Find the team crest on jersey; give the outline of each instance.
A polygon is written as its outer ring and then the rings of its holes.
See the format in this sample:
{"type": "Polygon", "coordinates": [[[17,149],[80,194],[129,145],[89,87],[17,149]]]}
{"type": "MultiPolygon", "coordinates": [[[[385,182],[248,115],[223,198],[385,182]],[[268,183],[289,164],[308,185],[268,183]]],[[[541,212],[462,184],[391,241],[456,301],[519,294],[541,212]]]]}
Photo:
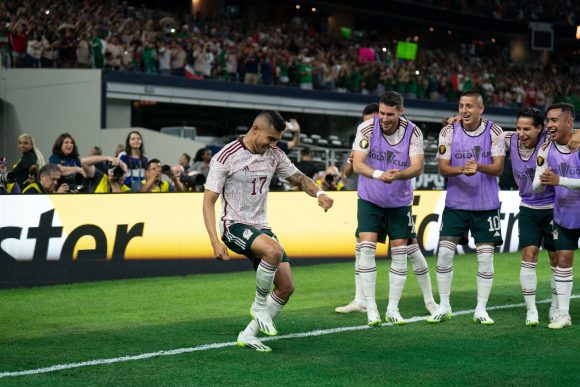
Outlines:
{"type": "Polygon", "coordinates": [[[438,153],[442,155],[446,153],[446,146],[444,145],[440,145],[438,151],[440,152],[438,153]]]}
{"type": "Polygon", "coordinates": [[[541,167],[543,164],[544,166],[545,161],[543,157],[542,156],[538,156],[537,161],[537,165],[541,167]]]}
{"type": "Polygon", "coordinates": [[[368,148],[370,144],[368,140],[369,139],[363,138],[360,142],[359,144],[362,149],[366,149],[368,148]]]}
{"type": "Polygon", "coordinates": [[[252,236],[253,232],[249,229],[245,229],[243,233],[243,238],[247,240],[252,236]]]}

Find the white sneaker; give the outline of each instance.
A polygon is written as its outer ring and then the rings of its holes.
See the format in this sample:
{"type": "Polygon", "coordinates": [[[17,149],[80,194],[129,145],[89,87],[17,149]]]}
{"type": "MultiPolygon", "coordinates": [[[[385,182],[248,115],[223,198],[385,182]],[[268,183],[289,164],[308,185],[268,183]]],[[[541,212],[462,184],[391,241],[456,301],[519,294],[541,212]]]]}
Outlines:
{"type": "Polygon", "coordinates": [[[569,315],[559,315],[559,316],[555,318],[553,322],[552,322],[547,326],[551,329],[561,329],[567,326],[571,326],[571,319],[569,315]]]}
{"type": "Polygon", "coordinates": [[[367,316],[368,320],[367,325],[373,327],[380,326],[382,322],[380,315],[376,307],[372,308],[367,308],[367,316]]]}
{"type": "Polygon", "coordinates": [[[538,313],[537,309],[527,310],[526,321],[526,326],[533,327],[538,326],[539,324],[539,320],[538,313]]]}
{"type": "Polygon", "coordinates": [[[237,340],[237,347],[249,348],[259,352],[272,352],[271,348],[263,344],[257,337],[247,334],[243,331],[239,333],[237,340]]]}
{"type": "Polygon", "coordinates": [[[353,300],[349,304],[335,308],[335,312],[338,313],[342,314],[346,314],[354,312],[366,312],[366,306],[360,305],[357,301],[353,300]]]}
{"type": "Polygon", "coordinates": [[[491,319],[486,310],[483,309],[479,310],[476,309],[473,319],[474,322],[484,325],[492,325],[495,323],[493,319],[491,319]]]}
{"type": "Polygon", "coordinates": [[[277,329],[268,312],[265,308],[260,308],[256,306],[255,301],[250,310],[251,315],[258,325],[259,331],[263,333],[268,336],[274,336],[278,334],[277,329]]]}
{"type": "Polygon", "coordinates": [[[407,324],[407,322],[401,315],[398,310],[392,311],[387,310],[385,317],[386,322],[390,322],[395,325],[402,325],[407,324]]]}
{"type": "Polygon", "coordinates": [[[435,315],[437,311],[438,307],[438,303],[437,305],[434,301],[430,301],[432,302],[425,303],[425,307],[428,311],[431,316],[435,315]]]}
{"type": "Polygon", "coordinates": [[[551,306],[550,305],[549,312],[549,321],[552,322],[559,316],[559,308],[551,306]]]}
{"type": "Polygon", "coordinates": [[[426,321],[429,323],[439,323],[444,321],[449,320],[452,318],[452,311],[450,307],[449,308],[439,305],[437,309],[434,314],[431,315],[426,321]]]}

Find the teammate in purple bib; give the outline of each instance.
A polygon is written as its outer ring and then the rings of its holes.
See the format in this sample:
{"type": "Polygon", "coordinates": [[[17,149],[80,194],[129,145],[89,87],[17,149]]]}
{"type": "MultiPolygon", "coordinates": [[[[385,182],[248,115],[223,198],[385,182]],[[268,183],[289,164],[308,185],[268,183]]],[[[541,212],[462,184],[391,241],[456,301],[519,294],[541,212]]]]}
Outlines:
{"type": "Polygon", "coordinates": [[[450,301],[451,285],[453,274],[453,260],[457,244],[465,241],[465,237],[470,230],[475,241],[478,262],[477,285],[477,304],[474,315],[474,321],[481,324],[490,325],[495,323],[485,310],[493,282],[494,269],[493,265],[494,247],[502,243],[499,215],[499,197],[498,176],[502,175],[505,156],[505,147],[502,129],[491,121],[481,118],[484,109],[483,100],[479,92],[469,91],[462,94],[459,103],[459,112],[461,121],[444,127],[440,133],[438,158],[440,175],[448,178],[448,187],[445,206],[442,217],[436,276],[440,295],[440,303],[437,312],[426,321],[436,324],[452,317],[450,301]]]}
{"type": "Polygon", "coordinates": [[[542,192],[549,186],[553,186],[555,190],[554,217],[554,226],[553,235],[556,252],[557,266],[555,274],[555,284],[558,300],[558,315],[548,326],[552,329],[561,329],[571,325],[569,307],[573,281],[573,264],[574,252],[578,247],[578,242],[580,235],[580,162],[578,150],[572,151],[567,145],[572,137],[574,117],[574,106],[564,103],[558,103],[547,107],[547,125],[548,131],[553,141],[547,143],[542,146],[538,154],[536,171],[533,184],[534,192],[542,192]]]}

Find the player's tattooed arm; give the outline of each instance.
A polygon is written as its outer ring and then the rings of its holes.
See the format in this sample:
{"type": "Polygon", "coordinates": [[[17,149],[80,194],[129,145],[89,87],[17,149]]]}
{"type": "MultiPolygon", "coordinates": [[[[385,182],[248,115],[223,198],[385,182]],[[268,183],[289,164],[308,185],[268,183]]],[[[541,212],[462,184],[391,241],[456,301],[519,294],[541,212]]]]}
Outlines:
{"type": "Polygon", "coordinates": [[[309,195],[316,198],[316,193],[321,189],[313,180],[306,176],[302,172],[298,172],[286,179],[291,183],[298,186],[309,195]]]}

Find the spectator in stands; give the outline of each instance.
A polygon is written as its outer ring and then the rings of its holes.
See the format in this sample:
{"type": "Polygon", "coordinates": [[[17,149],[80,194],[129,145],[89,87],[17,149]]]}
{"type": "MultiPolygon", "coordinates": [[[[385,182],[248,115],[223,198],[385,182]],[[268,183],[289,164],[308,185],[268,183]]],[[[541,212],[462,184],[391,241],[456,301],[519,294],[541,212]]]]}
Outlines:
{"type": "Polygon", "coordinates": [[[108,193],[129,192],[130,188],[123,184],[128,171],[125,163],[117,158],[108,156],[94,155],[82,159],[81,163],[86,177],[85,181],[86,191],[90,193],[108,193]],[[95,166],[99,164],[105,165],[107,170],[104,173],[95,166]]]}
{"type": "MultiPolygon", "coordinates": [[[[106,174],[108,170],[108,166],[106,162],[98,162],[93,165],[97,168],[97,169],[106,174]]],[[[93,147],[92,147],[89,153],[89,156],[102,156],[102,150],[99,146],[95,146],[93,147]]],[[[82,159],[81,161],[81,167],[82,165],[82,159]]],[[[117,156],[118,155],[114,156],[117,157],[117,156]]]]}
{"type": "MultiPolygon", "coordinates": [[[[185,153],[183,153],[180,157],[177,163],[183,167],[183,172],[188,172],[191,167],[191,157],[189,154],[185,153]]],[[[211,150],[209,158],[211,159],[211,150]]],[[[206,149],[208,148],[204,148],[202,149],[206,149]]]]}
{"type": "MultiPolygon", "coordinates": [[[[21,191],[19,185],[15,182],[8,183],[4,183],[0,181],[0,194],[13,194],[20,193],[21,191]]],[[[7,165],[6,158],[4,157],[0,157],[0,174],[5,174],[7,171],[7,165]]]]}
{"type": "Polygon", "coordinates": [[[190,171],[196,171],[203,174],[207,178],[210,162],[213,155],[212,151],[208,147],[202,148],[197,151],[190,169],[190,171]]]}
{"type": "Polygon", "coordinates": [[[170,45],[171,59],[170,64],[171,70],[171,74],[175,76],[184,76],[184,70],[187,63],[186,57],[186,53],[182,45],[177,43],[175,40],[172,40],[170,45]]]}
{"type": "Polygon", "coordinates": [[[30,135],[25,133],[18,136],[18,146],[21,152],[21,159],[12,167],[16,175],[16,181],[23,190],[29,183],[33,181],[36,173],[45,163],[44,157],[35,145],[34,138],[30,135]]]}
{"type": "Polygon", "coordinates": [[[24,60],[27,48],[27,41],[26,26],[24,22],[20,21],[13,27],[9,35],[9,42],[11,46],[12,54],[12,63],[14,67],[22,67],[24,63],[24,60]]]}
{"type": "MultiPolygon", "coordinates": [[[[145,192],[159,193],[172,192],[186,192],[185,188],[179,179],[179,173],[176,173],[176,169],[167,168],[168,170],[163,169],[167,166],[162,166],[160,160],[156,159],[152,159],[147,163],[145,177],[138,192],[146,193],[145,192]],[[173,183],[162,180],[163,173],[167,174],[173,183]]],[[[137,191],[134,188],[133,191],[137,191]]]]}
{"type": "Polygon", "coordinates": [[[58,49],[59,51],[60,66],[64,68],[77,68],[77,59],[76,55],[77,45],[77,39],[74,32],[72,26],[61,29],[61,35],[58,49]]]}
{"type": "Polygon", "coordinates": [[[301,128],[297,120],[293,118],[289,120],[286,124],[286,130],[292,132],[292,138],[288,141],[279,141],[276,146],[287,154],[297,147],[296,146],[301,142],[300,141],[301,128]]]}
{"type": "Polygon", "coordinates": [[[38,179],[36,179],[25,187],[23,191],[24,194],[43,194],[66,193],[70,192],[69,184],[60,184],[61,173],[58,165],[48,163],[39,169],[38,175],[38,179]]]}
{"type": "Polygon", "coordinates": [[[61,170],[61,174],[65,176],[77,173],[85,174],[81,167],[78,150],[75,141],[69,133],[62,133],[56,140],[53,146],[51,155],[49,158],[49,163],[58,165],[61,170]]]}
{"type": "Polygon", "coordinates": [[[249,48],[246,54],[246,58],[244,62],[243,68],[244,74],[244,83],[252,85],[256,85],[261,83],[260,64],[260,59],[254,48],[249,48]]]}
{"type": "Polygon", "coordinates": [[[145,152],[144,146],[141,134],[137,131],[131,131],[127,136],[125,146],[126,151],[119,152],[118,158],[126,164],[128,168],[128,175],[125,180],[124,184],[135,190],[139,190],[141,182],[145,176],[145,167],[148,163],[148,158],[145,152]]]}
{"type": "Polygon", "coordinates": [[[118,144],[115,149],[115,157],[118,157],[120,153],[124,152],[125,150],[125,145],[123,144],[118,144]]]}
{"type": "Polygon", "coordinates": [[[301,157],[300,161],[295,164],[298,169],[306,176],[312,179],[315,179],[315,176],[319,173],[319,169],[312,161],[312,157],[309,148],[302,148],[300,154],[301,152],[301,157]]]}

